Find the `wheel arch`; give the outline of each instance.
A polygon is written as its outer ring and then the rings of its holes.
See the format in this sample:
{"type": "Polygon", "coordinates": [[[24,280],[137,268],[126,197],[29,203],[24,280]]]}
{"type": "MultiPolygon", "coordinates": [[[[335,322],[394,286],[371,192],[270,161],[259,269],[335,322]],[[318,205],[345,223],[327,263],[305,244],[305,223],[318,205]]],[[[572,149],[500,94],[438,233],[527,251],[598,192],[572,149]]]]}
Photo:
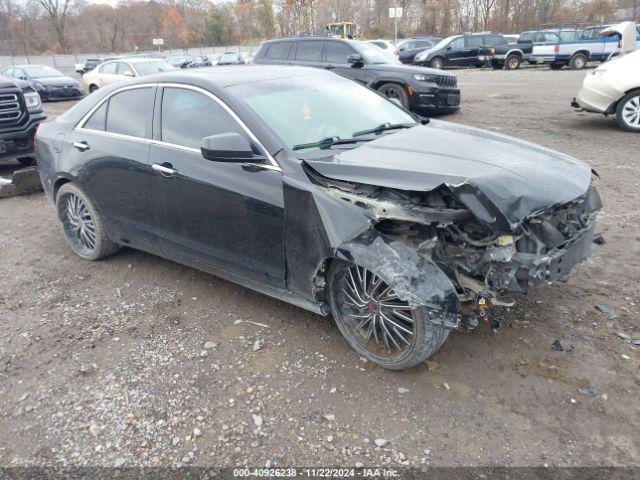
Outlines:
{"type": "Polygon", "coordinates": [[[63,185],[67,183],[70,183],[74,180],[70,177],[66,176],[60,176],[54,181],[53,186],[53,200],[55,201],[57,194],[59,190],[63,185]]]}
{"type": "Polygon", "coordinates": [[[587,61],[590,59],[591,55],[589,50],[582,49],[577,51],[572,54],[569,61],[577,56],[577,55],[582,54],[586,56],[587,61]]]}
{"type": "Polygon", "coordinates": [[[524,53],[519,49],[510,49],[505,55],[505,59],[510,55],[516,55],[520,57],[521,59],[524,57],[524,53]]]}

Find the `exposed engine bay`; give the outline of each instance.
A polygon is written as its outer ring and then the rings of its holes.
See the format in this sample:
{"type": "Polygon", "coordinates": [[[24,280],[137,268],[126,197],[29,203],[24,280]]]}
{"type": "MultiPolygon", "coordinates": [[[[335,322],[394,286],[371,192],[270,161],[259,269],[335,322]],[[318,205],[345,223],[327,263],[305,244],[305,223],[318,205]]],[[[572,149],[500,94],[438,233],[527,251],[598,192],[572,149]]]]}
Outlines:
{"type": "Polygon", "coordinates": [[[321,175],[310,167],[305,167],[306,174],[330,195],[366,211],[374,223],[373,228],[386,237],[402,241],[422,257],[433,261],[447,276],[455,286],[461,305],[462,321],[469,328],[474,328],[478,319],[483,319],[495,329],[500,325],[500,320],[492,307],[513,305],[513,301],[503,297],[511,293],[524,293],[530,288],[537,288],[559,281],[567,281],[572,267],[591,254],[597,245],[603,243],[602,235],[594,233],[596,215],[602,205],[597,191],[591,185],[585,194],[570,202],[534,213],[516,224],[498,220],[490,213],[491,207],[469,202],[469,197],[465,197],[466,205],[460,200],[460,192],[468,193],[468,186],[442,186],[427,192],[415,192],[330,179],[321,175]]]}

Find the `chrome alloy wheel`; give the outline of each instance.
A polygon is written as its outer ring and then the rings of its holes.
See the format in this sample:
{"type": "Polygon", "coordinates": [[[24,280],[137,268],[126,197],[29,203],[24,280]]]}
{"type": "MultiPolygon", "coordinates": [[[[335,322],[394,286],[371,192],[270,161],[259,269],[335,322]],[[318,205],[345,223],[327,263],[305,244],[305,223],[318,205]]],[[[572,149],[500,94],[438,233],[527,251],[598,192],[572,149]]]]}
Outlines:
{"type": "Polygon", "coordinates": [[[414,325],[413,308],[408,302],[401,300],[391,287],[386,284],[381,278],[362,267],[353,264],[348,269],[342,279],[340,286],[344,304],[343,313],[349,328],[355,335],[357,341],[368,351],[375,355],[395,356],[412,346],[414,342],[414,325]]]}
{"type": "Polygon", "coordinates": [[[622,118],[625,123],[629,126],[635,128],[640,128],[640,93],[639,95],[629,98],[627,102],[624,104],[622,112],[622,118]]]}
{"type": "Polygon", "coordinates": [[[63,219],[64,229],[67,236],[73,247],[80,252],[88,253],[94,250],[96,246],[96,230],[94,222],[83,200],[73,193],[68,193],[66,200],[66,207],[63,212],[63,219]]]}

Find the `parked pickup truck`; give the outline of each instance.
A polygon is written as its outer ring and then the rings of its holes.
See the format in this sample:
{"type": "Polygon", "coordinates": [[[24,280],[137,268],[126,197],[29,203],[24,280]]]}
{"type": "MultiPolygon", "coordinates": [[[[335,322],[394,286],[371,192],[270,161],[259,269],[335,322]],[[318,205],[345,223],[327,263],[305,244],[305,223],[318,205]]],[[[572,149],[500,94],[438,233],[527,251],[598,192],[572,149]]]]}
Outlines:
{"type": "Polygon", "coordinates": [[[33,141],[37,126],[46,119],[38,93],[25,81],[0,76],[0,160],[11,159],[16,159],[25,166],[33,163],[34,155],[34,146],[33,141]]]}
{"type": "Polygon", "coordinates": [[[490,47],[482,47],[479,52],[479,60],[482,62],[489,62],[494,69],[504,68],[510,70],[514,70],[519,68],[523,61],[528,61],[533,49],[533,41],[519,38],[516,43],[508,43],[500,44],[490,47]]]}
{"type": "MultiPolygon", "coordinates": [[[[535,45],[531,57],[531,61],[548,63],[551,69],[560,69],[567,65],[574,70],[584,69],[589,61],[606,61],[618,48],[619,39],[615,37],[600,37],[600,32],[610,25],[599,25],[584,29],[577,40],[561,40],[555,44],[535,45]]],[[[636,27],[637,33],[637,37],[640,41],[640,27],[636,27]]]]}

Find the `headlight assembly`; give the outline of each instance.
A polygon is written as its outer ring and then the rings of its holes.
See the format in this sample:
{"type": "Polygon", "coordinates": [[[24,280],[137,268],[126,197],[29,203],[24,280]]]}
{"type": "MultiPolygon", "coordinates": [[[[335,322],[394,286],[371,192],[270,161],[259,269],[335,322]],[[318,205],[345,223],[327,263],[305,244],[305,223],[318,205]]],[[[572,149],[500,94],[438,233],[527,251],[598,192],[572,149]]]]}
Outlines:
{"type": "Polygon", "coordinates": [[[41,108],[41,102],[39,94],[36,92],[28,92],[24,93],[24,97],[27,108],[30,113],[38,112],[41,108]]]}
{"type": "Polygon", "coordinates": [[[413,74],[413,79],[420,81],[437,83],[437,78],[436,76],[421,74],[413,74]]]}

